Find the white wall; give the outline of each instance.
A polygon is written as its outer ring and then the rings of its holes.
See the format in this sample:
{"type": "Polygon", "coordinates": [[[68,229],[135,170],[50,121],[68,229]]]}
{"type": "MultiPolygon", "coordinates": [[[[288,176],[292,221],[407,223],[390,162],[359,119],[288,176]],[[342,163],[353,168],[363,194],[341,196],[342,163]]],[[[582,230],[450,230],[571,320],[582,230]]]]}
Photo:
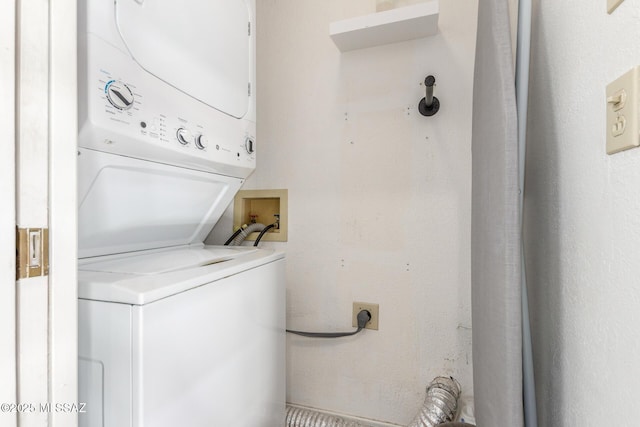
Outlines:
{"type": "MultiPolygon", "coordinates": [[[[289,242],[278,246],[287,252],[287,327],[304,330],[350,330],[352,301],[380,303],[380,329],[340,340],[314,340],[288,336],[287,399],[293,403],[407,425],[423,401],[425,385],[436,375],[453,375],[461,381],[466,396],[472,395],[470,308],[470,159],[472,87],[477,8],[477,0],[441,0],[440,34],[429,38],[341,54],[328,36],[329,22],[375,12],[374,0],[259,0],[257,21],[258,67],[258,168],[245,188],[287,188],[289,192],[289,242]],[[426,74],[434,74],[438,82],[435,93],[443,105],[437,115],[428,119],[416,112],[426,74]]],[[[212,234],[219,243],[230,234],[231,227],[228,214],[212,234]]]]}
{"type": "Polygon", "coordinates": [[[605,12],[606,1],[571,1],[537,0],[534,9],[533,43],[526,195],[526,226],[528,273],[533,317],[535,364],[541,426],[602,425],[637,425],[636,407],[639,399],[640,369],[640,261],[640,149],[609,156],[605,155],[605,86],[640,61],[640,5],[637,0],[627,0],[610,16],[605,12]]]}

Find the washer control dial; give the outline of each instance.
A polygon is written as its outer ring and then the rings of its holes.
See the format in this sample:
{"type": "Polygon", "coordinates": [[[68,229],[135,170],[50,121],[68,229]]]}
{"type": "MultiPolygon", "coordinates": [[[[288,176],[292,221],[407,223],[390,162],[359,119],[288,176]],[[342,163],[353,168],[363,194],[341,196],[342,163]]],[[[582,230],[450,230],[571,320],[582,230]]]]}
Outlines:
{"type": "Polygon", "coordinates": [[[128,110],[134,105],[134,96],[130,88],[122,81],[110,80],[105,87],[106,96],[111,105],[120,110],[128,110]]]}
{"type": "Polygon", "coordinates": [[[255,152],[255,142],[253,138],[249,137],[247,137],[245,141],[245,148],[247,152],[247,153],[252,154],[255,152]]]}
{"type": "Polygon", "coordinates": [[[199,134],[195,139],[195,144],[198,149],[203,150],[208,146],[208,141],[205,135],[199,134]]]}
{"type": "Polygon", "coordinates": [[[176,136],[180,144],[185,145],[185,146],[190,144],[194,140],[193,136],[190,131],[184,128],[179,128],[177,131],[176,136]]]}

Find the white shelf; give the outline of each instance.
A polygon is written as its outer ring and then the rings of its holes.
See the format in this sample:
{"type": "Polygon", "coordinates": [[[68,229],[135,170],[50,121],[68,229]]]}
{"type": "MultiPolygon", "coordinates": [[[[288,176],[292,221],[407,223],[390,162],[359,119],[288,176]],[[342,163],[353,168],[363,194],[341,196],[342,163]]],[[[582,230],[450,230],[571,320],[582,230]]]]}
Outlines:
{"type": "Polygon", "coordinates": [[[342,52],[431,36],[437,34],[438,28],[439,4],[438,0],[431,0],[426,2],[340,21],[330,24],[330,35],[336,45],[342,52]]]}

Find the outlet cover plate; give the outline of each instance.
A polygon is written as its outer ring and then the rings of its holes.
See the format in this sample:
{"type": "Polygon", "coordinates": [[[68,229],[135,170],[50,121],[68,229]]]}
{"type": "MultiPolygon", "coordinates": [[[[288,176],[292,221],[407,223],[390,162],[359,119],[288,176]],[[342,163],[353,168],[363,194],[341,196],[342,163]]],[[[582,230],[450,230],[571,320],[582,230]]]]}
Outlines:
{"type": "Polygon", "coordinates": [[[607,0],[607,11],[610,15],[624,0],[607,0]]]}
{"type": "Polygon", "coordinates": [[[379,330],[379,304],[368,303],[360,302],[353,302],[352,326],[357,328],[357,314],[362,310],[366,310],[370,312],[371,316],[371,320],[365,325],[365,329],[379,330]]]}
{"type": "Polygon", "coordinates": [[[606,150],[607,154],[613,154],[621,151],[640,146],[639,122],[640,82],[640,66],[636,66],[614,81],[607,85],[606,92],[607,109],[606,112],[606,150]],[[615,104],[614,100],[621,101],[615,104]]]}

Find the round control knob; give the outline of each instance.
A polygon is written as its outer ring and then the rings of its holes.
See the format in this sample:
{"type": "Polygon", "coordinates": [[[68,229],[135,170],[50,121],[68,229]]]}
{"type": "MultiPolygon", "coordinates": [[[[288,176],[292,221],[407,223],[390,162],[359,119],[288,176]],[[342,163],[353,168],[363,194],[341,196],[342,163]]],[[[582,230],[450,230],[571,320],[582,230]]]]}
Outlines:
{"type": "Polygon", "coordinates": [[[111,105],[120,110],[128,110],[133,106],[134,100],[134,96],[130,88],[124,83],[120,81],[113,80],[106,84],[105,90],[106,96],[111,105]]]}
{"type": "Polygon", "coordinates": [[[177,130],[176,136],[180,144],[185,145],[185,146],[193,142],[193,137],[190,131],[184,128],[181,128],[177,130]]]}
{"type": "Polygon", "coordinates": [[[205,135],[200,134],[200,135],[197,136],[195,140],[195,144],[198,149],[203,150],[207,147],[208,143],[207,139],[205,135]]]}
{"type": "Polygon", "coordinates": [[[245,141],[245,148],[247,152],[247,153],[251,154],[255,152],[255,140],[254,142],[253,138],[247,137],[245,141]]]}

